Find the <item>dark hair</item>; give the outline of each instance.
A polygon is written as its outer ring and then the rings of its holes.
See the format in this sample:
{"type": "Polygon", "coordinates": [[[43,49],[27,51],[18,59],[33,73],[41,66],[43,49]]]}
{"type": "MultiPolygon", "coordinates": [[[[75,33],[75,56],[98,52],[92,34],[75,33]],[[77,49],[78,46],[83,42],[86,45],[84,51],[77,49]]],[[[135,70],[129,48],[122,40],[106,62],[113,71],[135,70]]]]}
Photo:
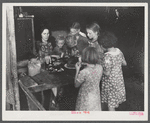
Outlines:
{"type": "Polygon", "coordinates": [[[85,48],[82,52],[82,57],[81,57],[83,62],[91,64],[97,64],[99,59],[99,56],[97,51],[96,48],[92,47],[89,47],[85,48]]]}
{"type": "Polygon", "coordinates": [[[78,22],[74,22],[70,28],[73,28],[79,30],[81,28],[79,23],[78,22]]]}
{"type": "Polygon", "coordinates": [[[100,26],[96,23],[95,22],[91,24],[86,26],[86,29],[89,29],[93,31],[93,32],[97,32],[99,36],[101,31],[101,30],[100,26]]]}
{"type": "Polygon", "coordinates": [[[99,44],[103,46],[103,47],[107,49],[108,48],[115,47],[117,44],[117,40],[118,40],[116,36],[115,37],[114,33],[106,31],[107,32],[103,32],[103,33],[100,37],[98,41],[99,44]]]}
{"type": "Polygon", "coordinates": [[[46,26],[42,26],[40,30],[40,34],[42,34],[45,29],[48,29],[51,36],[51,33],[49,27],[46,26]]]}

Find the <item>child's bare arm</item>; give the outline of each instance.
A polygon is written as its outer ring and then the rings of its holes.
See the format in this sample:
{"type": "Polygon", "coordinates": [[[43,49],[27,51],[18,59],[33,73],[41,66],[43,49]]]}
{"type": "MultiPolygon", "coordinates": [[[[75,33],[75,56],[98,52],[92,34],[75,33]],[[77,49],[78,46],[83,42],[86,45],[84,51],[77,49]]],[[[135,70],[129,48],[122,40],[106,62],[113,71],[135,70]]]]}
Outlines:
{"type": "Polygon", "coordinates": [[[124,59],[122,64],[123,66],[127,66],[127,63],[125,59],[124,59]]]}
{"type": "Polygon", "coordinates": [[[123,66],[127,66],[127,63],[123,54],[122,52],[123,61],[122,64],[123,66]]]}

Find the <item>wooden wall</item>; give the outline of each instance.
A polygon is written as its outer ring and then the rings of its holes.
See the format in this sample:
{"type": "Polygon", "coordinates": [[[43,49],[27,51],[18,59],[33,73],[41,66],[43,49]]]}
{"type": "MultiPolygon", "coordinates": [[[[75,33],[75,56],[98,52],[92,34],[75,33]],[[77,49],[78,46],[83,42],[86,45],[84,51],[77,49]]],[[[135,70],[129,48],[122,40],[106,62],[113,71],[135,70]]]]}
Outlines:
{"type": "MultiPolygon", "coordinates": [[[[18,87],[18,80],[17,69],[16,52],[15,34],[14,17],[14,11],[12,6],[7,6],[6,9],[6,22],[7,20],[6,26],[6,30],[7,28],[6,33],[7,35],[6,40],[7,38],[6,42],[7,46],[6,45],[7,49],[6,54],[7,54],[6,61],[7,61],[6,68],[7,78],[8,76],[6,84],[7,88],[7,96],[9,95],[13,100],[14,101],[13,104],[13,110],[20,110],[19,92],[18,87]],[[11,93],[8,93],[9,92],[11,93]]],[[[7,107],[6,108],[7,110],[7,107]]]]}

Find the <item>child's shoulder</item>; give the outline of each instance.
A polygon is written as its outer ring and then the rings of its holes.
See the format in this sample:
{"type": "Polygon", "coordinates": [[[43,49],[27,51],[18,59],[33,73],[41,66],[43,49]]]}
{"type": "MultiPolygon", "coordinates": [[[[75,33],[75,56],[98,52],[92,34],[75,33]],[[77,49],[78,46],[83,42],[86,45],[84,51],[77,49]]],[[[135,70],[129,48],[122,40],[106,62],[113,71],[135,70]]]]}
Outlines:
{"type": "Polygon", "coordinates": [[[96,64],[96,69],[100,71],[104,70],[103,69],[102,65],[98,64],[96,64]]]}
{"type": "Polygon", "coordinates": [[[86,74],[90,72],[91,71],[87,68],[89,67],[86,67],[79,72],[81,73],[86,73],[86,74]]]}
{"type": "Polygon", "coordinates": [[[103,54],[106,56],[115,55],[117,55],[122,54],[121,50],[119,48],[115,48],[115,53],[114,51],[112,52],[113,51],[109,51],[103,54]]]}

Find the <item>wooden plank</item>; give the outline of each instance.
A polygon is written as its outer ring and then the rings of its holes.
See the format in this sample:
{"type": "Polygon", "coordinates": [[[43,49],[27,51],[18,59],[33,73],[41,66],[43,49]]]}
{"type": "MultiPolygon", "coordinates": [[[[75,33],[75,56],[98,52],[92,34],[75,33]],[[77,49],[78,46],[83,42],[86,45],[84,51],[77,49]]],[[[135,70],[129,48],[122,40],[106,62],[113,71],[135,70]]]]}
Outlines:
{"type": "Polygon", "coordinates": [[[26,96],[27,100],[28,108],[30,110],[38,110],[38,108],[28,96],[26,96]]]}
{"type": "Polygon", "coordinates": [[[27,97],[28,100],[28,105],[30,110],[37,110],[37,108],[38,108],[39,110],[45,111],[44,107],[39,103],[39,101],[37,101],[37,100],[34,96],[28,89],[27,87],[25,87],[20,80],[19,81],[20,86],[25,93],[27,97]],[[38,107],[36,108],[36,107],[38,107]]]}
{"type": "Polygon", "coordinates": [[[70,76],[65,73],[66,72],[58,73],[50,74],[46,71],[42,72],[32,77],[33,80],[37,82],[36,83],[40,84],[38,85],[45,84],[52,84],[56,85],[62,83],[66,83],[68,81],[73,80],[73,77],[70,76]]]}
{"type": "Polygon", "coordinates": [[[19,79],[22,81],[23,85],[27,87],[27,88],[37,86],[38,84],[32,79],[30,78],[32,77],[30,77],[27,75],[19,79]]]}
{"type": "Polygon", "coordinates": [[[64,85],[73,84],[74,84],[74,77],[68,75],[64,72],[65,73],[51,74],[50,74],[46,71],[40,71],[42,72],[32,77],[28,76],[28,75],[21,78],[20,79],[24,85],[26,87],[32,92],[38,92],[54,88],[55,87],[59,87],[64,85]]]}
{"type": "Polygon", "coordinates": [[[38,86],[31,87],[27,88],[32,92],[39,92],[45,90],[51,89],[55,87],[58,87],[70,84],[74,84],[74,77],[70,76],[65,73],[54,74],[50,74],[46,71],[42,72],[41,73],[36,75],[32,77],[31,78],[38,83],[38,86]]]}
{"type": "Polygon", "coordinates": [[[17,18],[17,20],[28,20],[33,19],[33,17],[27,18],[28,17],[24,18],[17,18]]]}
{"type": "Polygon", "coordinates": [[[15,98],[15,109],[13,110],[20,110],[20,106],[19,95],[18,82],[17,67],[16,52],[16,47],[15,36],[15,32],[14,17],[14,13],[13,6],[7,6],[6,9],[6,15],[8,30],[7,34],[8,33],[9,33],[9,37],[10,51],[9,49],[10,54],[11,68],[12,66],[11,70],[13,78],[12,81],[13,79],[13,87],[15,98]]]}

